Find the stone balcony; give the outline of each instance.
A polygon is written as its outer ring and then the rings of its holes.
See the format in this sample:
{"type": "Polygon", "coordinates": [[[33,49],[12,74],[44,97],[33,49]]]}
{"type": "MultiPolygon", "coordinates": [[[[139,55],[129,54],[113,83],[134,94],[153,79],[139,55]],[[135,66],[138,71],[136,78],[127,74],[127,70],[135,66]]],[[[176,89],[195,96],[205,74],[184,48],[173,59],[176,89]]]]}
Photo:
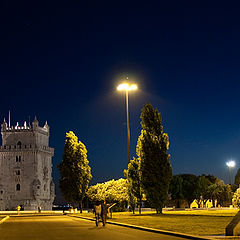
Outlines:
{"type": "Polygon", "coordinates": [[[54,148],[53,148],[46,146],[38,146],[30,144],[28,145],[10,145],[0,146],[0,152],[7,152],[12,151],[10,152],[29,151],[42,151],[47,152],[53,154],[54,154],[54,148]]]}

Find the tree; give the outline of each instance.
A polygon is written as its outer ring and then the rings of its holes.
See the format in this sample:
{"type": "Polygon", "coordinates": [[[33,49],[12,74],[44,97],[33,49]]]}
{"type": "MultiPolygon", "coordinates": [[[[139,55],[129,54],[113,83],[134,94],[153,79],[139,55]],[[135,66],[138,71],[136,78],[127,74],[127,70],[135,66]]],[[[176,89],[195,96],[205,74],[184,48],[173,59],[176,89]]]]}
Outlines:
{"type": "Polygon", "coordinates": [[[96,185],[90,186],[87,192],[87,194],[88,198],[92,201],[100,201],[105,200],[109,202],[122,202],[127,201],[128,196],[127,195],[127,183],[126,179],[121,178],[117,180],[113,180],[115,179],[102,183],[97,183],[96,185]]]}
{"type": "Polygon", "coordinates": [[[209,178],[204,175],[200,175],[202,176],[198,176],[196,189],[195,190],[194,195],[196,198],[197,203],[200,208],[200,205],[202,201],[204,206],[207,200],[208,194],[208,188],[211,184],[209,178]]]}
{"type": "Polygon", "coordinates": [[[235,179],[234,185],[235,184],[238,188],[240,184],[240,168],[239,168],[236,174],[235,179]]]}
{"type": "Polygon", "coordinates": [[[188,202],[189,208],[190,206],[190,205],[196,197],[197,179],[199,178],[195,175],[191,174],[181,174],[180,176],[182,177],[183,181],[182,185],[183,189],[183,193],[184,199],[188,202]]]}
{"type": "Polygon", "coordinates": [[[140,170],[142,186],[147,199],[154,208],[156,209],[157,213],[162,213],[162,209],[168,195],[168,190],[172,175],[172,169],[170,163],[170,156],[167,152],[169,145],[169,141],[167,133],[163,133],[163,127],[161,121],[161,115],[158,110],[153,108],[151,104],[147,103],[142,110],[141,117],[142,123],[141,121],[142,129],[141,134],[138,139],[137,148],[137,154],[139,158],[140,162],[140,170]]]}
{"type": "Polygon", "coordinates": [[[61,177],[59,181],[59,185],[65,199],[72,202],[78,202],[81,213],[82,211],[82,203],[88,188],[88,184],[92,177],[91,173],[91,169],[89,165],[89,161],[87,159],[87,151],[85,146],[82,142],[78,140],[77,136],[71,131],[68,133],[66,133],[66,137],[63,156],[62,161],[58,166],[60,173],[61,177]]]}
{"type": "Polygon", "coordinates": [[[138,198],[137,199],[139,207],[139,214],[141,214],[141,206],[142,202],[143,194],[141,183],[141,178],[139,169],[140,163],[139,165],[139,160],[135,158],[133,158],[128,165],[128,170],[125,170],[124,172],[126,179],[127,177],[128,184],[128,188],[129,198],[132,202],[132,206],[133,208],[134,198],[138,198]],[[131,196],[132,194],[134,197],[131,196]]]}
{"type": "Polygon", "coordinates": [[[180,206],[180,200],[183,200],[184,199],[183,186],[183,178],[179,175],[174,175],[171,181],[169,191],[171,195],[171,197],[172,199],[177,201],[177,208],[181,207],[180,206]]]}
{"type": "Polygon", "coordinates": [[[240,208],[240,189],[239,187],[233,195],[232,202],[232,203],[234,207],[240,208]]]}
{"type": "Polygon", "coordinates": [[[130,209],[131,212],[132,210],[133,214],[135,214],[135,210],[137,203],[137,199],[133,194],[131,190],[131,187],[127,179],[127,192],[128,198],[127,198],[130,209]]]}

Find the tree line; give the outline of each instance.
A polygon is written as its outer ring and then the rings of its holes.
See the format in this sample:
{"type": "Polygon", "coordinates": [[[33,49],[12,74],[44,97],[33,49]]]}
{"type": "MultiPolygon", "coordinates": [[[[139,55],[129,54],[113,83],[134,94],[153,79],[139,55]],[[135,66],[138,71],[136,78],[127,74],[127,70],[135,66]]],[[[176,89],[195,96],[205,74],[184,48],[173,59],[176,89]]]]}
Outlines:
{"type": "MultiPolygon", "coordinates": [[[[92,201],[103,200],[110,202],[118,202],[123,208],[124,202],[127,201],[132,211],[138,206],[140,214],[143,201],[148,203],[152,208],[155,208],[157,213],[161,213],[163,208],[169,199],[175,202],[176,207],[180,207],[181,200],[185,200],[189,206],[193,200],[196,200],[199,206],[201,204],[205,205],[207,199],[212,199],[214,204],[216,199],[218,203],[222,205],[231,203],[233,192],[237,189],[232,189],[230,185],[225,185],[223,181],[211,175],[204,175],[198,176],[191,174],[181,174],[172,176],[172,168],[170,162],[170,156],[167,152],[169,147],[169,139],[167,133],[163,132],[162,120],[160,112],[147,102],[143,108],[140,116],[142,129],[137,142],[136,151],[136,158],[133,158],[128,165],[128,169],[124,170],[125,179],[112,180],[89,187],[89,183],[92,177],[88,159],[87,158],[87,151],[85,146],[71,130],[66,136],[62,161],[58,166],[61,177],[59,181],[59,185],[65,199],[71,202],[78,202],[80,210],[82,210],[82,203],[85,196],[92,201]]],[[[236,185],[240,183],[240,169],[236,176],[235,181],[236,185]]]]}

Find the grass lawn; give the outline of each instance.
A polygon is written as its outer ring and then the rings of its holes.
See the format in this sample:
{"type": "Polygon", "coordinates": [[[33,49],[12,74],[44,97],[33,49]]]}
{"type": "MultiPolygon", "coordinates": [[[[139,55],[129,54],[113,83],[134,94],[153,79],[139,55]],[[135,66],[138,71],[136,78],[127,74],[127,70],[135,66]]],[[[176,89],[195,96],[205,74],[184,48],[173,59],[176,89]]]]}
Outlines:
{"type": "MultiPolygon", "coordinates": [[[[154,213],[150,212],[146,212],[140,215],[137,213],[134,215],[128,212],[117,213],[113,213],[113,218],[110,220],[112,221],[124,223],[165,230],[195,235],[224,235],[226,227],[238,210],[193,210],[189,211],[165,211],[162,215],[158,215],[154,213]]],[[[91,217],[94,215],[89,213],[83,215],[91,217]]]]}

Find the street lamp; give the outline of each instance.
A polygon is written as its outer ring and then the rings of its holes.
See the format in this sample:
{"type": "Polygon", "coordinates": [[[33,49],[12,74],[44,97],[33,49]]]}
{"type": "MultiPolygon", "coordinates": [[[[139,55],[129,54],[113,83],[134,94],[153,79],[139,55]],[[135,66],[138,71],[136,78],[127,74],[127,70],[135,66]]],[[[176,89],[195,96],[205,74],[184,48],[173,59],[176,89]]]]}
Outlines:
{"type": "Polygon", "coordinates": [[[228,161],[226,164],[229,170],[229,174],[230,186],[231,184],[231,168],[235,167],[235,162],[231,160],[232,161],[228,161]]]}
{"type": "Polygon", "coordinates": [[[136,84],[122,83],[123,84],[118,85],[117,90],[120,91],[125,91],[126,93],[126,105],[127,121],[127,131],[128,147],[128,163],[130,163],[130,135],[129,122],[129,118],[128,101],[128,92],[134,90],[138,89],[136,84]]]}

